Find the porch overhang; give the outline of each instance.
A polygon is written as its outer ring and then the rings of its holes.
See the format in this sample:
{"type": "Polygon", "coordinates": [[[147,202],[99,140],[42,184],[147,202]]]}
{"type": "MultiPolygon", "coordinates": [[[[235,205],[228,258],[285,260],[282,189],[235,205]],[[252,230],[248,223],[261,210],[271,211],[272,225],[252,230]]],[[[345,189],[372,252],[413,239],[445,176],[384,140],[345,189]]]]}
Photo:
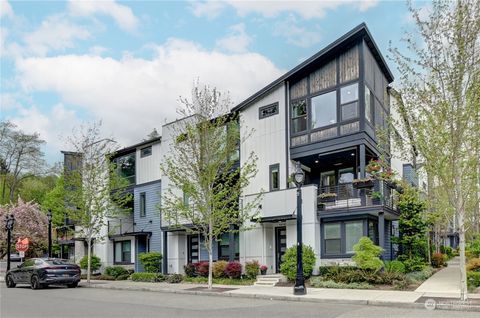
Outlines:
{"type": "Polygon", "coordinates": [[[138,231],[136,232],[127,232],[120,234],[110,235],[109,238],[111,240],[115,240],[116,238],[120,238],[130,236],[145,236],[150,237],[152,234],[152,232],[146,231],[138,231]]]}
{"type": "Polygon", "coordinates": [[[264,223],[272,223],[283,222],[288,220],[292,220],[296,219],[296,215],[292,214],[288,214],[284,215],[280,215],[265,217],[260,217],[256,219],[252,219],[251,221],[253,222],[264,223]]]}
{"type": "Polygon", "coordinates": [[[353,208],[343,209],[335,209],[324,211],[318,211],[316,216],[320,219],[339,218],[349,218],[353,216],[357,216],[368,215],[377,216],[381,213],[383,213],[386,220],[398,220],[400,214],[396,211],[387,207],[380,205],[376,206],[366,206],[353,208]]]}

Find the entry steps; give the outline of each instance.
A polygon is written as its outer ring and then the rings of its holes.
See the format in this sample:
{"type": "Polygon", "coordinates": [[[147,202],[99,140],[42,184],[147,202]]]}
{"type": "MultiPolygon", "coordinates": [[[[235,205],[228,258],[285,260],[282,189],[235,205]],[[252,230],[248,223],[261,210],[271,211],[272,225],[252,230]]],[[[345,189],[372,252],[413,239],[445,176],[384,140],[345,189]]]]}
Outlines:
{"type": "Polygon", "coordinates": [[[257,278],[256,283],[255,281],[254,286],[270,287],[274,287],[277,283],[281,282],[285,282],[287,281],[286,277],[280,274],[271,274],[267,275],[258,275],[257,278]]]}

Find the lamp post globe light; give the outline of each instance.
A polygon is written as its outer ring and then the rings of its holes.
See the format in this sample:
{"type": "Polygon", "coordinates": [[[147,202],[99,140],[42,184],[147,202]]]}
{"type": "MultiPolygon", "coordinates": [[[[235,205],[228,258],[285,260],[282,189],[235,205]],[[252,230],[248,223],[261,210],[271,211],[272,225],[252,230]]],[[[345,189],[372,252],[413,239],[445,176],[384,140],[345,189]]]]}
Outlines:
{"type": "Polygon", "coordinates": [[[303,273],[303,252],[302,229],[302,197],[301,188],[303,184],[305,179],[305,175],[301,167],[300,162],[297,162],[294,174],[294,181],[297,187],[297,216],[296,220],[297,234],[297,268],[295,284],[294,289],[294,295],[305,295],[306,293],[305,281],[303,273]]]}
{"type": "Polygon", "coordinates": [[[11,215],[7,215],[5,219],[5,228],[7,231],[7,271],[10,270],[10,264],[11,244],[11,233],[13,229],[15,221],[14,215],[12,213],[11,215]]]}
{"type": "Polygon", "coordinates": [[[52,256],[52,213],[50,209],[49,209],[47,214],[48,224],[48,257],[51,258],[52,256]]]}

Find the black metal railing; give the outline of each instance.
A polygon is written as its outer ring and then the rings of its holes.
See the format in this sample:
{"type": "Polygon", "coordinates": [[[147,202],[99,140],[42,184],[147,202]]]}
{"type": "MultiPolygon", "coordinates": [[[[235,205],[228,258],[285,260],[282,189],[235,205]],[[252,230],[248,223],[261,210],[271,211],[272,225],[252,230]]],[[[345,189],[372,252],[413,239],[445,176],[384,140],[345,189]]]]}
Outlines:
{"type": "Polygon", "coordinates": [[[119,235],[123,235],[130,232],[133,232],[134,230],[133,218],[121,218],[113,220],[109,220],[107,224],[108,226],[108,235],[111,236],[119,235]]]}
{"type": "Polygon", "coordinates": [[[339,184],[332,186],[323,186],[318,188],[317,206],[320,211],[327,211],[335,209],[349,209],[368,206],[384,206],[395,210],[396,208],[394,196],[394,190],[383,181],[378,180],[374,180],[373,186],[359,186],[358,184],[350,183],[339,184]]]}

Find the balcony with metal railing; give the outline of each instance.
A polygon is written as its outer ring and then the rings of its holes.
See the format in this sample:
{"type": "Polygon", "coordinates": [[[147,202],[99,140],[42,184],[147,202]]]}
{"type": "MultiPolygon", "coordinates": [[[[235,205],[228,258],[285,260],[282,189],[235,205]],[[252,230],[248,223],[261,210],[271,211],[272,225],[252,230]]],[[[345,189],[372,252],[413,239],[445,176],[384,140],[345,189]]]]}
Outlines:
{"type": "Polygon", "coordinates": [[[369,185],[360,185],[357,183],[345,183],[332,186],[323,186],[318,189],[317,207],[319,212],[333,212],[339,210],[349,210],[366,208],[371,207],[385,207],[395,212],[397,210],[394,193],[394,189],[387,182],[379,180],[373,180],[369,185]]]}
{"type": "Polygon", "coordinates": [[[134,232],[134,226],[133,215],[132,213],[132,217],[126,217],[115,219],[109,220],[108,223],[108,236],[110,237],[126,235],[127,233],[131,233],[134,232]]]}

